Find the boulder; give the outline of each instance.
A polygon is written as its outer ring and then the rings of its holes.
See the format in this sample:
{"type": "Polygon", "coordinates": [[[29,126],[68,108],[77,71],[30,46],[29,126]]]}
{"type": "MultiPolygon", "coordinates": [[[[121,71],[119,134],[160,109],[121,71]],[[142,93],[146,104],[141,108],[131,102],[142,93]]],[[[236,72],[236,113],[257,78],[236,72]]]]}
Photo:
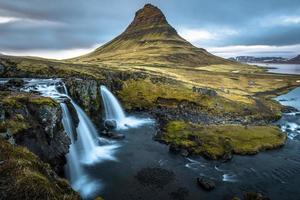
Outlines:
{"type": "Polygon", "coordinates": [[[10,79],[5,85],[5,86],[10,87],[22,87],[24,84],[24,80],[15,78],[14,79],[10,79]]]}
{"type": "Polygon", "coordinates": [[[179,154],[181,150],[177,145],[171,144],[169,147],[169,151],[170,153],[179,154]]]}
{"type": "Polygon", "coordinates": [[[243,195],[244,196],[244,200],[269,200],[271,199],[267,197],[260,193],[252,192],[248,192],[243,195]]]}
{"type": "Polygon", "coordinates": [[[169,152],[175,154],[179,154],[184,157],[187,157],[189,154],[188,150],[182,148],[176,145],[172,144],[169,146],[169,152]]]}
{"type": "Polygon", "coordinates": [[[197,180],[197,184],[202,188],[205,190],[210,191],[214,189],[215,187],[215,182],[210,179],[202,177],[198,177],[197,180]]]}
{"type": "Polygon", "coordinates": [[[125,137],[125,135],[123,134],[116,133],[111,131],[105,130],[101,133],[105,136],[113,139],[124,139],[125,137]]]}
{"type": "Polygon", "coordinates": [[[105,120],[104,123],[104,127],[108,130],[112,130],[117,128],[117,124],[116,120],[105,120]]]}

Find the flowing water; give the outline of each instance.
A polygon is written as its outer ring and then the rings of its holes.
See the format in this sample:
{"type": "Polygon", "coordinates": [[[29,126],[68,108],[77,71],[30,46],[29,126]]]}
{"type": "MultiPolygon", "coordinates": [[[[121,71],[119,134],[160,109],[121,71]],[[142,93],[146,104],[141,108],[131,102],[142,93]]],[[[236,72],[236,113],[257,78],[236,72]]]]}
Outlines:
{"type": "Polygon", "coordinates": [[[117,128],[118,130],[130,128],[134,128],[142,125],[146,123],[152,123],[152,121],[154,121],[149,118],[141,119],[131,116],[126,116],[124,111],[122,107],[117,99],[104,85],[100,86],[100,92],[101,94],[105,112],[105,120],[115,120],[117,124],[117,128]]]}
{"type": "Polygon", "coordinates": [[[26,83],[22,90],[28,92],[35,92],[39,93],[43,96],[50,97],[58,101],[62,109],[63,115],[62,123],[66,132],[69,136],[72,144],[70,146],[69,153],[66,155],[67,159],[67,164],[65,167],[66,175],[73,189],[79,192],[85,198],[87,198],[97,190],[102,187],[101,179],[92,179],[86,172],[87,165],[90,165],[108,160],[113,161],[117,161],[114,155],[116,149],[120,147],[120,145],[99,136],[99,135],[92,122],[82,109],[68,96],[68,92],[65,84],[58,79],[25,79],[26,83]],[[70,101],[76,111],[79,123],[76,129],[75,129],[72,117],[70,114],[69,109],[65,101],[70,101]],[[75,135],[77,135],[78,139],[75,139],[75,135]],[[63,91],[58,90],[62,87],[63,91]]]}

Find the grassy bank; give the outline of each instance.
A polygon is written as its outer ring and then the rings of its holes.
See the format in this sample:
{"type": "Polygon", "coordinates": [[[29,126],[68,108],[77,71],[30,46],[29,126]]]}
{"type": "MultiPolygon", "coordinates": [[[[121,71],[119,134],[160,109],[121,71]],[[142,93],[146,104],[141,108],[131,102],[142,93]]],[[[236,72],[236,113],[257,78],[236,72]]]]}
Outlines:
{"type": "Polygon", "coordinates": [[[172,144],[187,150],[192,153],[205,156],[212,159],[217,159],[222,158],[225,154],[230,153],[245,155],[250,154],[255,154],[262,150],[273,149],[284,145],[286,138],[285,134],[281,133],[280,128],[273,126],[252,126],[230,125],[208,125],[206,126],[188,123],[181,121],[171,121],[164,127],[161,139],[167,143],[172,144]]]}

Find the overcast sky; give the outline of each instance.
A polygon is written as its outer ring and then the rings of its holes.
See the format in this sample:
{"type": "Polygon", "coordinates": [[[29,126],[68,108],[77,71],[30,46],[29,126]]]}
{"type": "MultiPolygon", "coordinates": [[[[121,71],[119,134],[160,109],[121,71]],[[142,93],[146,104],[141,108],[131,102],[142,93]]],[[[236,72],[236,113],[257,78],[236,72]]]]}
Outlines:
{"type": "Polygon", "coordinates": [[[144,4],[149,2],[159,7],[165,14],[170,24],[178,30],[179,34],[196,46],[206,48],[211,52],[224,57],[243,55],[276,56],[292,57],[300,53],[300,0],[170,0],[50,0],[0,0],[0,52],[8,54],[21,55],[34,55],[46,57],[61,58],[76,56],[87,52],[98,46],[107,42],[122,32],[133,19],[135,11],[141,8],[144,4]]]}

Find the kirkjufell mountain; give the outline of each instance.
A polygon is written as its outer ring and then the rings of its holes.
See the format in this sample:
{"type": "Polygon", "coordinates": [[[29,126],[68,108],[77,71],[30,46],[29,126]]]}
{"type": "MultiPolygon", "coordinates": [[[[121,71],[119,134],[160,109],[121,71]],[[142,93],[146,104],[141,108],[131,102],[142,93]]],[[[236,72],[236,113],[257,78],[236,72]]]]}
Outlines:
{"type": "Polygon", "coordinates": [[[86,55],[72,59],[72,61],[87,63],[106,63],[120,65],[118,64],[125,65],[170,66],[174,67],[175,66],[196,67],[205,65],[233,63],[233,62],[213,55],[201,48],[197,48],[180,36],[177,32],[168,22],[166,18],[160,9],[150,4],[146,4],[144,7],[136,12],[134,19],[124,32],[111,41],[92,52],[86,55]]]}

